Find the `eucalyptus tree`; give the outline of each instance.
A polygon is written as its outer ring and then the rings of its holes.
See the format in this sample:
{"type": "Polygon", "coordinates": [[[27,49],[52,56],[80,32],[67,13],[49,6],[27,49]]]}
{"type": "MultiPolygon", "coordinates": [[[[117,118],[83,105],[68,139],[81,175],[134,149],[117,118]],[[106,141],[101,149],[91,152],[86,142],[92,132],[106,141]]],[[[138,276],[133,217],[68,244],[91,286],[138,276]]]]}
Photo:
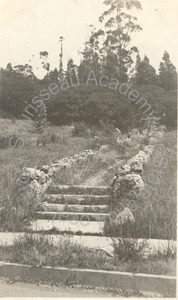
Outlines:
{"type": "Polygon", "coordinates": [[[80,53],[82,53],[82,60],[80,64],[78,72],[79,72],[79,75],[81,82],[85,82],[91,69],[92,70],[94,71],[96,76],[99,76],[102,72],[103,71],[102,68],[103,63],[102,58],[103,60],[102,53],[102,49],[100,48],[100,44],[99,37],[103,35],[104,35],[104,31],[100,29],[100,30],[97,31],[94,29],[91,34],[90,38],[89,39],[85,44],[84,50],[80,53]]]}
{"type": "Polygon", "coordinates": [[[137,18],[129,13],[132,10],[141,10],[141,3],[137,0],[105,0],[104,3],[109,8],[100,16],[99,21],[104,24],[105,34],[105,38],[103,44],[103,49],[102,49],[105,53],[106,58],[105,61],[105,71],[112,72],[112,67],[115,75],[124,81],[128,78],[127,73],[133,62],[132,57],[133,53],[138,53],[138,49],[134,46],[130,47],[130,44],[134,33],[135,33],[143,29],[137,24],[137,18]]]}

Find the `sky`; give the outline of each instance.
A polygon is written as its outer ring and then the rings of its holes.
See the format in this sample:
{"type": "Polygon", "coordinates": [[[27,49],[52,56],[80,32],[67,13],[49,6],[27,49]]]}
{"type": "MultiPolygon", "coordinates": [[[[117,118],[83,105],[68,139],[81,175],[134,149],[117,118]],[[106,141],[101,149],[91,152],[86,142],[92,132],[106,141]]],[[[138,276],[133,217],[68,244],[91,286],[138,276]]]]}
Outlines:
{"type": "MultiPolygon", "coordinates": [[[[78,52],[82,51],[84,43],[90,35],[91,29],[90,25],[94,25],[98,29],[100,24],[98,20],[99,16],[106,10],[106,6],[103,4],[103,0],[7,0],[0,0],[0,42],[1,46],[0,53],[0,66],[4,68],[10,61],[13,66],[19,64],[32,64],[35,75],[42,78],[44,70],[39,68],[40,62],[39,55],[40,51],[47,51],[49,54],[48,60],[52,69],[58,67],[60,47],[59,40],[60,35],[64,37],[64,67],[68,58],[72,57],[77,65],[80,61],[81,56],[78,52]]],[[[150,58],[150,63],[158,70],[159,64],[166,49],[170,55],[170,59],[178,70],[178,56],[176,52],[176,47],[178,43],[177,31],[178,27],[178,0],[140,0],[142,7],[142,11],[134,11],[135,16],[138,18],[138,24],[144,29],[135,34],[132,41],[132,45],[137,46],[142,58],[145,54],[150,58]]]]}

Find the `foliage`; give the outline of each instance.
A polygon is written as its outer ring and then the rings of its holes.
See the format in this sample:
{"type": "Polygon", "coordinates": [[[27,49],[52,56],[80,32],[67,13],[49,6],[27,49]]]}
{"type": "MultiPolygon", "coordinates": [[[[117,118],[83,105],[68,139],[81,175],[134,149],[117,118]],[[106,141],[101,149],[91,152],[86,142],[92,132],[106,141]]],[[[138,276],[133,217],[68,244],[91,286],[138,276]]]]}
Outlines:
{"type": "Polygon", "coordinates": [[[76,65],[75,65],[73,60],[71,57],[68,61],[67,66],[66,78],[68,82],[71,82],[71,79],[73,84],[77,84],[77,73],[78,69],[76,65]]]}
{"type": "Polygon", "coordinates": [[[9,147],[9,143],[10,137],[12,137],[17,138],[14,136],[0,136],[0,148],[3,149],[1,148],[5,148],[9,147]]]}
{"type": "MultiPolygon", "coordinates": [[[[109,172],[104,170],[116,164],[116,150],[113,149],[111,150],[104,152],[100,151],[94,155],[86,158],[79,159],[78,158],[76,163],[72,163],[70,168],[61,170],[55,174],[54,183],[57,184],[78,185],[82,185],[88,182],[87,184],[90,185],[97,185],[95,184],[102,185],[109,185],[109,184],[111,180],[110,178],[106,178],[106,176],[109,172]]],[[[97,141],[93,141],[93,145],[96,150],[97,141]]],[[[89,205],[92,205],[92,200],[89,200],[89,205]]],[[[111,178],[113,177],[113,174],[111,170],[111,178]]],[[[93,204],[95,204],[94,201],[93,199],[93,204]]],[[[74,203],[75,205],[75,201],[74,199],[74,203]]],[[[69,162],[70,164],[70,159],[69,162]]]]}
{"type": "Polygon", "coordinates": [[[14,72],[8,72],[2,69],[1,70],[1,86],[0,105],[0,109],[6,111],[10,114],[17,117],[21,114],[22,110],[26,107],[27,103],[31,101],[31,100],[34,96],[36,92],[36,81],[23,76],[24,75],[17,74],[14,72]]]}
{"type": "Polygon", "coordinates": [[[102,252],[96,252],[81,245],[77,244],[73,242],[69,238],[65,240],[60,239],[56,247],[45,238],[41,237],[37,240],[36,240],[31,236],[26,235],[25,237],[20,239],[15,242],[14,246],[11,247],[13,251],[11,253],[11,262],[18,262],[22,264],[27,264],[33,266],[50,266],[54,267],[58,266],[62,267],[63,266],[73,268],[77,266],[79,268],[86,268],[99,269],[101,265],[102,269],[108,269],[110,266],[110,260],[108,259],[106,260],[107,255],[102,252]]]}
{"type": "Polygon", "coordinates": [[[177,90],[170,90],[172,91],[167,91],[164,96],[163,99],[164,106],[165,110],[164,111],[165,115],[162,116],[162,123],[166,125],[167,129],[176,129],[177,127],[177,90]]]}
{"type": "Polygon", "coordinates": [[[38,111],[35,116],[35,118],[33,122],[34,127],[36,132],[41,133],[45,130],[43,129],[49,125],[48,119],[47,121],[47,109],[45,104],[43,104],[43,105],[38,111]]]}
{"type": "Polygon", "coordinates": [[[126,261],[131,260],[136,261],[140,260],[141,255],[143,255],[144,251],[146,251],[148,247],[148,245],[146,241],[139,242],[137,239],[133,239],[129,238],[130,239],[116,238],[112,238],[112,240],[114,251],[115,256],[119,259],[118,260],[126,261]]]}
{"type": "MultiPolygon", "coordinates": [[[[100,86],[91,85],[89,86],[82,84],[76,87],[72,87],[65,91],[60,90],[58,94],[53,96],[46,104],[47,106],[46,118],[54,124],[59,125],[69,124],[73,122],[79,122],[83,121],[91,126],[94,125],[99,125],[101,121],[112,123],[114,127],[118,127],[123,132],[135,127],[140,128],[144,125],[142,119],[144,116],[135,103],[131,102],[124,96],[119,93],[119,91],[114,91],[108,88],[104,88],[100,86]]],[[[6,71],[2,71],[2,91],[0,107],[2,111],[7,112],[14,116],[20,116],[20,114],[27,105],[41,89],[47,89],[51,82],[50,75],[43,80],[42,81],[32,80],[19,75],[17,76],[6,71]]],[[[146,84],[148,85],[136,85],[131,88],[139,91],[140,95],[144,97],[161,118],[165,112],[165,119],[162,123],[166,122],[166,125],[174,129],[176,125],[176,92],[165,93],[164,89],[155,85],[146,84]]],[[[44,119],[42,116],[40,108],[39,110],[39,117],[41,121],[35,120],[37,130],[41,131],[42,129],[44,119]]],[[[59,75],[56,70],[55,79],[59,75]]]]}
{"type": "MultiPolygon", "coordinates": [[[[147,85],[138,85],[140,86],[135,85],[134,88],[135,89],[139,92],[140,96],[141,96],[148,101],[147,102],[151,105],[152,110],[154,110],[154,115],[159,116],[161,117],[165,110],[165,98],[167,99],[166,101],[168,101],[168,99],[166,96],[164,89],[160,87],[153,84],[149,84],[147,85]]],[[[144,114],[142,114],[141,118],[145,118],[144,114]]],[[[135,105],[134,103],[133,105],[135,105]]],[[[138,111],[138,108],[137,109],[138,111]]],[[[151,110],[150,111],[151,113],[151,110]]],[[[149,115],[149,112],[148,113],[149,115]]]]}
{"type": "Polygon", "coordinates": [[[50,142],[53,143],[54,143],[58,141],[58,137],[55,133],[51,133],[49,137],[50,142]]]}
{"type": "Polygon", "coordinates": [[[125,100],[125,97],[117,93],[112,92],[110,89],[104,89],[99,86],[90,86],[90,87],[81,85],[77,88],[70,88],[70,90],[63,92],[61,92],[48,103],[48,116],[50,121],[58,125],[74,122],[78,122],[83,121],[91,126],[95,125],[99,126],[101,121],[110,123],[117,127],[122,131],[126,131],[129,128],[136,127],[138,123],[138,117],[142,113],[135,107],[137,106],[131,104],[130,101],[125,100]]]}
{"type": "Polygon", "coordinates": [[[163,56],[162,61],[160,64],[159,70],[159,74],[160,86],[164,88],[166,90],[177,89],[177,74],[175,66],[171,63],[170,58],[170,57],[167,51],[165,51],[163,56]]]}
{"type": "Polygon", "coordinates": [[[150,64],[149,60],[147,56],[145,56],[143,60],[141,60],[139,54],[137,57],[136,65],[135,70],[136,68],[136,72],[133,78],[135,83],[135,84],[140,85],[156,84],[157,82],[157,75],[155,70],[150,64]]]}
{"type": "MultiPolygon", "coordinates": [[[[0,252],[1,260],[9,262],[24,264],[26,265],[42,267],[43,266],[60,267],[88,269],[104,270],[126,272],[165,275],[176,276],[176,262],[175,258],[170,258],[169,261],[158,255],[152,256],[148,258],[143,258],[141,254],[144,243],[143,241],[139,247],[137,241],[123,241],[121,252],[116,246],[119,252],[114,255],[114,257],[105,251],[101,249],[88,248],[80,244],[75,243],[72,239],[68,238],[60,239],[56,245],[53,245],[52,240],[41,236],[36,238],[32,235],[25,235],[25,236],[15,241],[15,244],[11,246],[0,246],[0,252]],[[125,249],[127,255],[123,254],[125,249]],[[128,255],[130,255],[128,259],[128,255]]],[[[67,280],[65,284],[71,284],[67,280]]]]}
{"type": "MultiPolygon", "coordinates": [[[[43,147],[37,147],[36,142],[37,138],[39,138],[39,134],[32,131],[32,124],[26,135],[24,147],[21,149],[17,147],[15,148],[10,147],[4,148],[0,148],[0,163],[1,167],[0,180],[1,191],[0,198],[0,225],[1,231],[24,231],[33,213],[33,208],[30,203],[31,198],[27,194],[23,197],[19,190],[16,183],[21,174],[21,169],[24,167],[44,166],[44,164],[49,165],[56,159],[60,159],[64,157],[71,157],[84,150],[91,149],[93,144],[93,139],[85,138],[71,137],[71,130],[69,126],[63,127],[53,127],[45,128],[44,134],[48,137],[47,144],[43,147]],[[31,142],[35,139],[35,143],[31,142]],[[54,144],[51,140],[55,140],[54,144]]],[[[21,120],[16,120],[16,124],[12,123],[11,120],[3,119],[0,122],[0,134],[6,137],[6,141],[10,142],[8,137],[13,135],[17,126],[21,124],[21,120]]]]}
{"type": "Polygon", "coordinates": [[[102,15],[99,19],[101,23],[105,21],[104,26],[104,30],[100,28],[99,30],[93,29],[91,35],[89,39],[85,44],[83,52],[82,51],[83,59],[79,67],[79,76],[82,83],[84,83],[90,70],[93,70],[97,76],[104,74],[110,77],[114,77],[119,78],[122,82],[126,81],[128,77],[127,73],[133,63],[132,55],[138,52],[137,48],[133,46],[129,48],[133,33],[141,30],[141,27],[134,22],[138,19],[132,16],[127,12],[134,8],[141,9],[141,5],[138,0],[134,1],[124,1],[108,0],[103,3],[110,7],[102,15]],[[111,14],[111,16],[108,20],[108,18],[111,14]]]}
{"type": "Polygon", "coordinates": [[[120,205],[124,205],[126,208],[129,198],[127,191],[127,185],[123,191],[123,195],[119,189],[119,196],[117,199],[117,203],[113,200],[110,204],[110,216],[106,221],[104,227],[104,233],[108,236],[119,237],[163,239],[176,239],[176,206],[177,208],[176,199],[176,167],[175,163],[176,159],[176,131],[168,131],[165,136],[165,140],[160,141],[158,140],[157,144],[161,144],[165,147],[161,148],[155,147],[153,155],[148,163],[144,166],[143,177],[143,181],[148,185],[149,195],[149,199],[144,199],[136,193],[130,194],[131,199],[135,201],[138,207],[132,211],[135,219],[134,223],[128,222],[122,225],[115,225],[114,219],[119,211],[124,209],[120,205]],[[153,160],[157,157],[157,161],[161,162],[163,158],[168,159],[168,165],[165,169],[161,166],[156,168],[153,164],[153,160]]]}
{"type": "Polygon", "coordinates": [[[4,199],[0,199],[0,204],[1,208],[0,213],[0,223],[1,231],[19,232],[27,230],[27,226],[29,225],[29,220],[33,218],[32,217],[34,213],[34,209],[29,200],[30,199],[26,200],[27,196],[24,196],[17,187],[16,182],[13,182],[12,185],[8,191],[8,195],[4,199]]]}
{"type": "Polygon", "coordinates": [[[55,69],[51,71],[47,74],[46,78],[52,82],[57,82],[58,80],[59,74],[59,72],[56,67],[55,69]]]}
{"type": "Polygon", "coordinates": [[[41,51],[40,54],[41,63],[43,68],[44,68],[48,73],[50,69],[50,65],[47,61],[48,56],[48,52],[46,51],[41,51]]]}
{"type": "Polygon", "coordinates": [[[103,70],[103,60],[102,51],[99,45],[99,37],[104,35],[104,31],[100,29],[97,33],[96,30],[92,30],[92,32],[88,42],[85,43],[85,46],[82,52],[83,58],[80,64],[78,69],[78,73],[80,81],[82,84],[86,82],[90,70],[94,71],[97,77],[102,74],[103,70]]]}
{"type": "Polygon", "coordinates": [[[176,239],[176,209],[177,205],[176,200],[176,167],[175,163],[176,159],[176,131],[167,131],[165,138],[161,143],[165,146],[165,151],[158,148],[155,149],[152,160],[145,166],[144,171],[143,178],[145,182],[153,188],[149,199],[145,200],[141,198],[137,200],[138,205],[138,209],[134,212],[134,217],[136,221],[129,229],[131,236],[141,237],[145,238],[162,239],[176,239]],[[164,169],[161,167],[156,170],[164,172],[159,175],[157,173],[154,184],[148,182],[151,175],[156,173],[154,171],[153,160],[154,157],[158,157],[161,162],[161,157],[168,158],[168,167],[164,169]]]}
{"type": "Polygon", "coordinates": [[[73,136],[77,136],[82,137],[82,136],[86,137],[94,135],[94,133],[86,123],[82,121],[83,122],[74,123],[74,129],[72,130],[72,134],[73,136]]]}
{"type": "Polygon", "coordinates": [[[108,73],[109,69],[112,72],[107,75],[111,76],[115,76],[124,82],[127,80],[127,71],[131,66],[133,62],[132,58],[132,54],[138,51],[136,47],[129,48],[133,33],[138,31],[142,29],[139,25],[136,24],[137,18],[132,16],[128,14],[133,8],[137,9],[141,9],[141,5],[138,0],[134,1],[123,1],[109,0],[104,2],[109,8],[102,15],[99,19],[101,23],[105,20],[106,23],[104,25],[106,29],[105,36],[105,40],[103,44],[106,55],[106,59],[105,70],[108,73]],[[108,20],[108,18],[111,14],[111,16],[108,20]]]}

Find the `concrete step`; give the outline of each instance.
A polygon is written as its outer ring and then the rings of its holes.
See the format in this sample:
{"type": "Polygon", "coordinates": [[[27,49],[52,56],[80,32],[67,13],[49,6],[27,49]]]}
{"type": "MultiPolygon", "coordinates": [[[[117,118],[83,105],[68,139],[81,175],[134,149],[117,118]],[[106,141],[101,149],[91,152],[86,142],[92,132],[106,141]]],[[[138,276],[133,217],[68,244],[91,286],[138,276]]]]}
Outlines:
{"type": "Polygon", "coordinates": [[[81,221],[81,222],[83,221],[90,222],[88,223],[95,221],[105,221],[105,220],[109,215],[109,213],[93,213],[75,212],[51,212],[45,211],[47,212],[43,212],[39,211],[41,212],[36,212],[35,215],[37,219],[41,219],[56,220],[72,220],[76,222],[81,221]]]}
{"type": "Polygon", "coordinates": [[[101,186],[75,186],[57,185],[53,185],[49,186],[47,193],[52,194],[59,194],[82,195],[109,195],[111,191],[109,187],[101,186]]]}
{"type": "Polygon", "coordinates": [[[65,204],[58,204],[48,203],[44,203],[41,205],[44,209],[45,210],[49,212],[74,212],[95,213],[105,213],[109,212],[109,207],[106,205],[81,205],[75,204],[77,205],[65,204]]]}
{"type": "Polygon", "coordinates": [[[53,229],[57,230],[62,233],[65,231],[68,231],[74,233],[74,234],[78,232],[84,234],[90,234],[88,235],[95,234],[102,234],[103,232],[104,222],[90,222],[82,220],[78,221],[70,220],[38,220],[31,222],[31,226],[30,224],[29,229],[36,232],[52,230],[53,229]]]}
{"type": "Polygon", "coordinates": [[[106,195],[73,195],[65,194],[65,195],[55,193],[57,194],[46,194],[44,197],[43,202],[53,203],[60,204],[72,204],[89,205],[105,205],[109,204],[110,198],[110,196],[106,195]]]}

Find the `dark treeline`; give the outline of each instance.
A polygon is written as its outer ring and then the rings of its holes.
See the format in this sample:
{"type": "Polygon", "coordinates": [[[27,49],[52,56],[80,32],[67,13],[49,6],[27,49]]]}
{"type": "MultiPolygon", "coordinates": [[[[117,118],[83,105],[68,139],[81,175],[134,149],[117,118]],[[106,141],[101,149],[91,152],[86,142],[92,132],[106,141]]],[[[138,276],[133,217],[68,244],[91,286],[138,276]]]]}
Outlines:
{"type": "Polygon", "coordinates": [[[5,69],[1,69],[1,88],[0,103],[1,117],[12,117],[20,118],[21,113],[28,103],[43,89],[47,89],[51,83],[59,83],[61,77],[71,82],[70,77],[74,83],[79,80],[80,84],[75,87],[60,91],[57,95],[53,95],[50,100],[46,103],[48,117],[49,121],[57,125],[67,124],[73,121],[84,121],[90,124],[98,124],[100,120],[110,121],[123,130],[127,130],[131,127],[139,127],[143,125],[141,118],[143,113],[133,104],[117,91],[94,85],[86,86],[87,79],[91,70],[93,70],[97,79],[103,75],[108,76],[109,79],[116,78],[121,82],[132,82],[135,89],[139,91],[140,95],[147,99],[158,116],[160,116],[168,128],[172,128],[176,127],[176,102],[177,74],[176,69],[170,60],[169,54],[165,51],[162,58],[160,53],[160,65],[158,74],[151,64],[147,55],[142,60],[139,54],[139,50],[134,46],[130,46],[132,39],[132,35],[143,29],[137,23],[137,17],[130,15],[133,8],[140,10],[141,6],[140,2],[136,0],[121,1],[111,0],[105,0],[106,10],[99,19],[102,24],[102,29],[93,29],[90,38],[85,44],[82,53],[82,58],[79,66],[75,65],[72,58],[68,59],[67,70],[59,69],[50,70],[50,66],[47,61],[48,53],[47,51],[40,52],[40,56],[43,66],[47,73],[43,80],[36,78],[30,65],[19,65],[14,67],[9,63],[5,69]]]}

